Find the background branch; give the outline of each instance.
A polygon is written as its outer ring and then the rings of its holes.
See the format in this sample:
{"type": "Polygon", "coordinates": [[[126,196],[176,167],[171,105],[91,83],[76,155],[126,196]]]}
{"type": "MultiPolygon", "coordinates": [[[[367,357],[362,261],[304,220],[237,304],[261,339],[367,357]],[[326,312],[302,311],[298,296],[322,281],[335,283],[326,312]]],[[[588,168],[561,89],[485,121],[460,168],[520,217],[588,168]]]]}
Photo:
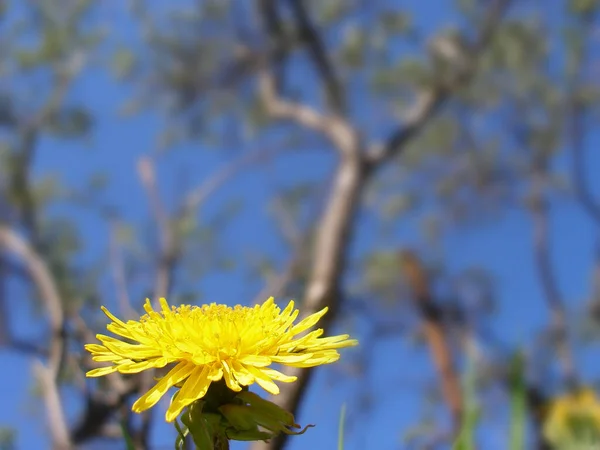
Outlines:
{"type": "Polygon", "coordinates": [[[558,349],[558,355],[564,380],[568,387],[573,388],[577,386],[577,379],[573,357],[568,340],[567,321],[567,314],[551,264],[550,243],[548,233],[548,205],[543,193],[544,180],[543,173],[538,172],[534,177],[534,194],[531,200],[530,208],[534,229],[534,254],[535,262],[544,294],[551,316],[551,327],[552,337],[555,341],[558,349]]]}
{"type": "Polygon", "coordinates": [[[324,44],[311,20],[307,11],[305,3],[301,0],[288,0],[292,9],[299,31],[300,38],[306,43],[311,59],[324,83],[328,100],[335,113],[341,115],[345,109],[345,103],[342,85],[336,73],[324,44]]]}
{"type": "MultiPolygon", "coordinates": [[[[339,122],[334,115],[333,121],[326,122],[322,117],[307,112],[307,117],[302,116],[305,111],[301,105],[291,105],[278,99],[272,77],[267,72],[263,72],[262,87],[263,98],[271,104],[269,110],[274,118],[295,118],[297,122],[312,129],[326,127],[323,131],[327,132],[342,157],[335,174],[332,188],[317,227],[318,232],[313,250],[311,269],[302,306],[303,314],[311,314],[326,306],[330,308],[322,326],[326,331],[336,316],[340,299],[340,280],[346,266],[346,254],[351,243],[352,232],[355,225],[355,215],[364,188],[370,176],[378,166],[386,160],[422,127],[431,116],[444,97],[435,90],[423,100],[407,128],[393,135],[388,144],[382,152],[377,151],[373,154],[367,153],[366,158],[362,156],[362,144],[358,132],[343,121],[339,122]]],[[[272,399],[289,412],[297,413],[301,399],[314,370],[289,368],[287,374],[299,377],[296,383],[282,386],[280,394],[272,399]]],[[[288,435],[281,435],[268,444],[257,442],[251,446],[251,450],[280,450],[284,448],[288,435]]],[[[503,7],[490,10],[495,20],[490,20],[487,26],[494,28],[501,18],[500,12],[510,3],[506,0],[502,0],[497,3],[503,7]]],[[[487,36],[491,31],[483,30],[481,34],[487,36]]],[[[444,96],[449,91],[443,89],[444,96]]]]}
{"type": "Polygon", "coordinates": [[[600,204],[594,198],[587,183],[585,153],[586,153],[586,146],[584,145],[585,133],[585,108],[574,101],[572,107],[570,129],[571,143],[573,159],[573,178],[577,195],[581,203],[590,216],[600,227],[600,204]]]}
{"type": "Polygon", "coordinates": [[[399,255],[400,269],[402,276],[407,282],[423,324],[423,330],[435,365],[439,375],[443,398],[451,415],[452,423],[452,436],[456,437],[461,429],[464,407],[460,379],[454,367],[451,345],[444,324],[442,311],[432,297],[429,278],[418,256],[409,250],[402,250],[399,255]]]}
{"type": "Polygon", "coordinates": [[[0,225],[0,246],[19,257],[24,263],[34,284],[38,291],[47,311],[50,324],[51,334],[48,368],[55,380],[58,376],[64,356],[65,344],[64,315],[62,302],[53,277],[40,255],[35,252],[23,238],[5,226],[0,225]]]}
{"type": "Polygon", "coordinates": [[[393,132],[383,144],[374,144],[367,150],[367,160],[372,166],[380,165],[397,154],[404,148],[406,143],[415,137],[429,120],[444,103],[454,91],[462,86],[476,74],[478,59],[486,49],[512,0],[495,0],[490,7],[483,22],[477,39],[469,46],[462,49],[457,41],[452,42],[444,38],[436,43],[436,47],[442,47],[444,55],[448,55],[452,60],[450,61],[456,69],[451,79],[442,83],[436,83],[428,89],[418,93],[414,102],[405,113],[403,125],[393,132]]]}
{"type": "Polygon", "coordinates": [[[66,423],[56,382],[55,382],[53,370],[47,367],[38,360],[34,365],[34,372],[41,386],[46,408],[49,428],[53,443],[52,450],[70,450],[72,447],[69,432],[66,423]]]}

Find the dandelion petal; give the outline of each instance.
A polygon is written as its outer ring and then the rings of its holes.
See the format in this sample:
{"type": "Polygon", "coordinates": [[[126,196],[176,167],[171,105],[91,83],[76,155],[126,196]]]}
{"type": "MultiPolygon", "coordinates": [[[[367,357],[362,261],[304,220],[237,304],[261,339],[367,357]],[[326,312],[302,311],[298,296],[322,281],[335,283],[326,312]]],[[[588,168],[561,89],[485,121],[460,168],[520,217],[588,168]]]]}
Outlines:
{"type": "Polygon", "coordinates": [[[166,420],[170,422],[174,421],[176,417],[180,414],[183,408],[205,395],[212,381],[208,377],[210,370],[208,366],[199,367],[194,369],[184,384],[171,404],[166,414],[166,420]]]}
{"type": "Polygon", "coordinates": [[[195,367],[194,365],[186,361],[185,361],[178,364],[154,386],[146,393],[137,400],[132,406],[132,410],[136,412],[141,412],[155,405],[166,392],[173,386],[186,378],[191,374],[195,367]]]}

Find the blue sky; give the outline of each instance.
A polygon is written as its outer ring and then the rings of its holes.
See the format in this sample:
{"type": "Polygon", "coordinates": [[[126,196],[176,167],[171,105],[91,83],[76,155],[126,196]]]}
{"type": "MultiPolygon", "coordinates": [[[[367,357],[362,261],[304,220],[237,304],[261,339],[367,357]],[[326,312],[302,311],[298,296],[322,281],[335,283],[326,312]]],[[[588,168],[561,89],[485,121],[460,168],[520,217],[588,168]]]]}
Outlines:
{"type": "MultiPolygon", "coordinates": [[[[311,448],[335,449],[338,416],[343,402],[350,404],[358,386],[367,383],[378,405],[367,414],[348,410],[347,450],[374,448],[385,450],[399,448],[401,432],[414,424],[423,412],[422,397],[425,387],[436,379],[428,354],[399,336],[381,341],[371,350],[373,365],[368,379],[334,382],[334,368],[320,369],[299,418],[300,424],[316,423],[317,427],[292,440],[291,450],[311,448]]],[[[155,149],[153,141],[162,123],[160,117],[148,112],[132,118],[119,117],[115,111],[131,94],[130,88],[116,83],[108,74],[97,70],[88,70],[73,89],[72,98],[84,102],[94,113],[96,123],[89,143],[43,140],[40,145],[34,169],[36,179],[52,174],[69,186],[82,188],[89,175],[101,170],[109,173],[110,181],[104,196],[125,213],[127,219],[141,224],[147,221],[147,201],[135,171],[137,158],[155,149]]],[[[521,209],[507,210],[495,225],[446,233],[435,252],[443,256],[449,271],[456,273],[471,266],[483,266],[495,275],[499,306],[492,324],[493,332],[509,345],[531,346],[531,335],[547,323],[547,313],[532,259],[530,219],[521,209]]],[[[285,261],[285,255],[278,239],[264,232],[271,227],[268,213],[262,206],[273,188],[289,182],[290,172],[295,171],[298,178],[325,177],[332,165],[332,157],[318,151],[283,158],[270,166],[244,175],[230,183],[211,198],[204,213],[208,217],[230,199],[241,197],[248,201],[237,220],[225,229],[222,251],[242,261],[249,249],[264,249],[285,261]]],[[[554,265],[563,295],[574,314],[591,289],[591,273],[598,230],[580,207],[567,197],[553,202],[550,223],[554,265]]],[[[31,358],[1,349],[0,364],[9,370],[0,371],[3,403],[0,407],[0,425],[15,428],[18,434],[17,449],[49,449],[43,414],[38,398],[32,397],[31,358]]],[[[224,156],[188,146],[179,152],[173,152],[158,171],[164,202],[173,204],[182,167],[191,181],[202,180],[225,162],[224,156]]],[[[261,287],[260,281],[248,283],[241,267],[228,274],[214,274],[198,283],[207,299],[231,304],[249,301],[261,287]]],[[[48,213],[70,215],[78,222],[85,244],[81,256],[83,262],[99,257],[107,248],[109,235],[107,223],[88,210],[57,204],[48,213]]],[[[11,329],[20,336],[40,336],[44,332],[29,301],[18,301],[11,310],[11,329]]],[[[445,22],[449,17],[443,1],[437,0],[438,8],[415,8],[416,20],[427,31],[445,22]]],[[[407,222],[399,226],[387,246],[424,245],[419,239],[416,223],[407,222]]],[[[598,375],[593,348],[577,355],[580,370],[588,380],[598,375]]],[[[359,249],[372,244],[372,220],[365,216],[360,219],[355,245],[359,249]]],[[[172,433],[163,426],[156,428],[156,448],[167,448],[172,442],[172,433]]],[[[503,448],[503,429],[499,426],[487,436],[490,450],[503,448]]],[[[600,151],[589,151],[588,164],[590,175],[600,169],[600,151]]],[[[64,391],[69,417],[77,417],[77,402],[72,392],[64,391]]],[[[24,298],[24,288],[13,282],[10,286],[11,299],[24,298]]],[[[568,173],[571,161],[567,154],[556,161],[558,170],[568,173]]],[[[114,303],[115,293],[109,281],[103,284],[107,304],[114,303]]],[[[589,176],[596,196],[600,200],[600,179],[589,176]]],[[[600,146],[598,135],[594,133],[588,143],[590,150],[600,146]]]]}

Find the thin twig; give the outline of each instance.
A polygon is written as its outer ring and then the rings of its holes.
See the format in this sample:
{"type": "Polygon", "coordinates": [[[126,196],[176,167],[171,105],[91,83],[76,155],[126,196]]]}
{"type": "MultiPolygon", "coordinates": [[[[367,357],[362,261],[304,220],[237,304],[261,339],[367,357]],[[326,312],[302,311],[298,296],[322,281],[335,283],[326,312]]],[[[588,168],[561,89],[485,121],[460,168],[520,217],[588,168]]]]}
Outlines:
{"type": "Polygon", "coordinates": [[[237,159],[231,162],[207,178],[199,185],[187,194],[178,214],[181,217],[195,212],[204,204],[206,200],[228,181],[250,165],[262,162],[272,157],[276,154],[281,151],[279,148],[269,147],[245,153],[237,159]]]}
{"type": "Polygon", "coordinates": [[[158,302],[160,298],[166,297],[170,289],[173,264],[176,255],[176,247],[172,228],[165,208],[161,200],[157,185],[154,164],[152,160],[148,157],[142,157],[138,163],[138,172],[143,185],[146,191],[157,226],[160,245],[156,278],[154,290],[154,297],[152,300],[153,307],[158,308],[158,302]]]}
{"type": "Polygon", "coordinates": [[[587,182],[585,156],[586,148],[584,144],[584,138],[585,128],[584,124],[585,118],[585,111],[581,105],[573,104],[570,120],[570,126],[573,160],[573,178],[577,195],[581,203],[592,219],[600,226],[600,202],[595,201],[587,182]]]}
{"type": "Polygon", "coordinates": [[[292,257],[286,263],[283,270],[267,281],[266,286],[256,295],[252,304],[259,304],[265,301],[265,299],[272,296],[272,297],[276,298],[283,295],[288,286],[294,279],[299,267],[302,258],[299,252],[294,252],[292,257]]]}
{"type": "Polygon", "coordinates": [[[56,380],[63,360],[65,347],[64,336],[64,313],[61,298],[53,277],[41,256],[19,235],[5,226],[0,225],[0,246],[13,253],[23,260],[32,280],[44,303],[49,318],[51,333],[48,367],[56,380]]]}
{"type": "Polygon", "coordinates": [[[109,247],[111,272],[114,284],[117,292],[117,296],[120,310],[125,318],[131,319],[137,316],[135,309],[132,306],[127,287],[123,258],[116,234],[116,225],[112,224],[110,232],[110,240],[109,247]]]}
{"type": "Polygon", "coordinates": [[[572,388],[577,385],[577,378],[574,364],[574,360],[568,340],[566,311],[551,263],[551,256],[548,232],[548,204],[542,191],[544,182],[543,174],[538,171],[534,175],[534,192],[530,208],[534,229],[534,257],[546,301],[551,314],[551,328],[558,350],[558,358],[560,362],[564,380],[567,386],[572,388]]]}
{"type": "MultiPolygon", "coordinates": [[[[175,237],[165,208],[160,198],[153,161],[147,156],[138,161],[138,172],[148,197],[157,227],[160,244],[153,295],[152,304],[155,309],[159,309],[159,299],[167,297],[172,286],[172,276],[176,260],[176,248],[175,237]]],[[[141,449],[146,448],[150,429],[149,425],[152,418],[150,412],[146,411],[142,415],[142,425],[137,431],[134,438],[137,447],[141,449]]],[[[146,392],[151,388],[153,381],[152,371],[147,371],[140,375],[139,392],[146,392]]]]}
{"type": "Polygon", "coordinates": [[[7,282],[7,270],[5,257],[0,253],[0,329],[0,346],[5,345],[11,340],[10,336],[8,308],[7,282]]]}
{"type": "MultiPolygon", "coordinates": [[[[98,436],[109,423],[115,412],[125,405],[129,397],[138,390],[139,380],[135,378],[126,381],[119,373],[113,373],[104,377],[111,388],[102,391],[86,392],[86,398],[85,409],[78,422],[72,430],[71,435],[72,440],[76,445],[98,436]]],[[[74,313],[70,319],[73,324],[77,341],[89,343],[94,341],[95,335],[80,315],[74,313]]],[[[91,355],[86,352],[83,356],[83,369],[87,370],[103,366],[103,363],[93,361],[91,355]]]]}
{"type": "Polygon", "coordinates": [[[289,2],[300,31],[300,38],[305,42],[308,47],[310,56],[324,82],[328,99],[333,109],[336,114],[342,114],[345,108],[345,104],[342,85],[337,75],[332,62],[328,55],[327,50],[316,28],[312,23],[306,8],[305,2],[301,0],[289,0],[289,2]]]}

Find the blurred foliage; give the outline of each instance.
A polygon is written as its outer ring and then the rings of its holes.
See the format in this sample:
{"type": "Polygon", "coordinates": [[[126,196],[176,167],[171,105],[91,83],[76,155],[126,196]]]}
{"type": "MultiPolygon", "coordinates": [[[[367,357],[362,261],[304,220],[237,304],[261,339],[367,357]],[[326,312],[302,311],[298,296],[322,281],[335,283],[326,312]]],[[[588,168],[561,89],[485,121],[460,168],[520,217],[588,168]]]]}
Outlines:
{"type": "MultiPolygon", "coordinates": [[[[166,233],[174,245],[167,259],[173,264],[172,303],[203,300],[203,283],[209,274],[243,274],[250,292],[279,279],[287,264],[292,268],[280,294],[301,300],[308,277],[317,216],[322,209],[329,176],[296,176],[294,162],[280,168],[284,152],[315,150],[324,168],[332,166],[329,144],[312,132],[290,123],[273,123],[258,91],[260,63],[277,50],[285,54],[275,65],[281,92],[288,98],[327,111],[324,92],[307,44],[287,5],[281,6],[281,41],[275,43],[248,2],[213,0],[183,4],[137,0],[119,11],[131,25],[127,33],[108,33],[112,8],[89,0],[27,0],[1,3],[0,52],[0,223],[17,228],[43,257],[56,280],[67,313],[86,315],[102,301],[115,298],[109,273],[118,255],[136,309],[145,295],[151,295],[166,233]],[[31,173],[44,139],[78,145],[94,134],[105,112],[90,109],[79,84],[94,71],[107,72],[132,94],[121,102],[122,114],[159,113],[160,129],[146,130],[159,149],[152,155],[155,166],[176,168],[178,155],[218,154],[227,163],[252,148],[276,146],[276,155],[246,166],[241,172],[259,172],[270,181],[263,205],[254,204],[241,193],[208,209],[202,204],[188,212],[183,206],[192,189],[185,185],[165,202],[166,223],[162,229],[151,206],[144,217],[129,217],[106,192],[114,181],[113,173],[94,173],[82,185],[72,186],[63,179],[31,173]],[[253,236],[245,241],[248,247],[231,249],[227,241],[228,230],[246,214],[258,215],[265,205],[268,224],[263,236],[271,245],[259,248],[253,236]],[[99,256],[86,253],[90,237],[77,218],[83,208],[109,224],[117,252],[107,242],[99,256]]],[[[406,314],[409,296],[397,269],[397,249],[406,246],[418,247],[426,256],[440,307],[447,313],[448,327],[456,334],[465,326],[487,345],[489,337],[476,335],[497,308],[498,287],[487,267],[470,267],[451,272],[440,248],[440,238],[494,224],[509,211],[519,210],[529,217],[533,198],[539,195],[537,174],[541,171],[543,194],[548,198],[576,201],[570,175],[556,165],[572,144],[573,104],[582,109],[583,133],[588,134],[599,117],[600,84],[592,50],[597,43],[599,0],[566,0],[553,3],[561,17],[551,17],[541,3],[530,0],[516,3],[477,62],[477,70],[472,79],[457,88],[441,110],[371,182],[363,199],[360,233],[368,234],[367,245],[351,250],[346,293],[349,307],[364,304],[386,317],[406,314]],[[420,233],[408,243],[403,227],[409,226],[420,233]]],[[[423,90],[446,84],[469,58],[467,43],[484,20],[488,2],[469,0],[448,1],[449,16],[431,29],[423,25],[422,9],[388,3],[326,0],[305,3],[348,100],[347,116],[369,145],[389,135],[406,118],[408,108],[423,90]],[[451,59],[441,50],[448,43],[459,52],[451,59]]],[[[600,288],[586,298],[590,313],[577,314],[575,346],[596,341],[600,335],[600,288]]],[[[502,349],[495,361],[476,361],[477,389],[485,390],[504,377],[505,364],[513,352],[502,349]]],[[[424,406],[409,437],[422,436],[438,425],[424,406]]],[[[424,345],[417,320],[404,320],[395,332],[424,345]]],[[[521,373],[509,392],[514,417],[523,415],[521,373]]],[[[513,424],[513,448],[519,448],[523,431],[513,424]]],[[[432,405],[440,402],[439,388],[430,382],[432,405]]],[[[72,367],[64,377],[75,384],[72,367]]]]}
{"type": "Polygon", "coordinates": [[[8,428],[0,427],[0,450],[13,450],[17,447],[15,447],[16,434],[14,430],[8,428]]]}

